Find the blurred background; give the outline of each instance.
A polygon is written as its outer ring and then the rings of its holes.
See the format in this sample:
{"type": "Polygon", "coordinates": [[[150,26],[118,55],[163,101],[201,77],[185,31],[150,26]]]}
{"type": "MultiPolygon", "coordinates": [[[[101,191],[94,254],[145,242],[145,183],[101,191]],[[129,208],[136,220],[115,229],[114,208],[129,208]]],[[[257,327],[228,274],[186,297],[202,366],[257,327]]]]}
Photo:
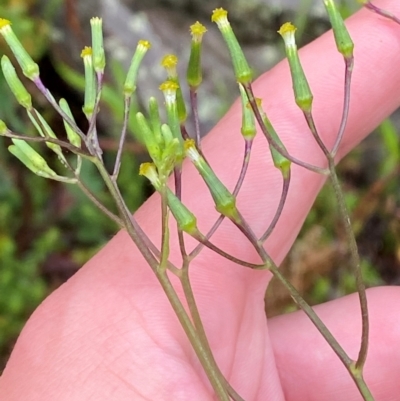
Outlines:
{"type": "MultiPolygon", "coordinates": [[[[77,0],[1,0],[0,16],[11,20],[15,31],[27,50],[40,65],[42,79],[56,98],[64,97],[68,100],[78,124],[84,130],[88,127],[82,111],[84,80],[80,51],[91,42],[89,19],[93,16],[103,16],[108,59],[106,82],[99,124],[100,128],[101,146],[105,151],[105,162],[111,164],[115,157],[123,113],[121,90],[127,67],[139,39],[151,40],[153,48],[146,56],[139,78],[138,107],[145,103],[149,96],[158,94],[158,85],[165,78],[159,59],[168,52],[178,54],[183,75],[190,45],[189,26],[199,19],[209,30],[204,39],[204,82],[199,93],[199,108],[202,132],[206,133],[225,112],[236,98],[236,86],[231,71],[228,54],[215,26],[211,26],[210,17],[212,9],[222,6],[229,11],[230,20],[250,62],[257,74],[270,68],[283,58],[283,46],[277,31],[282,23],[291,20],[298,28],[298,44],[304,46],[329,28],[321,2],[310,0],[77,0]]],[[[0,373],[4,367],[16,339],[27,318],[43,299],[75,273],[116,231],[115,225],[97,211],[77,188],[35,176],[7,152],[9,141],[4,139],[0,141],[0,373]]],[[[339,168],[359,245],[367,286],[400,284],[400,192],[399,188],[400,156],[399,118],[395,114],[342,162],[339,168]]],[[[297,241],[281,267],[310,304],[323,302],[355,291],[354,281],[348,269],[345,239],[338,220],[331,189],[326,186],[318,197],[297,241]]],[[[138,164],[146,158],[142,145],[132,135],[128,139],[119,182],[130,209],[135,210],[152,191],[137,175],[138,164]]],[[[0,73],[0,118],[16,132],[30,134],[33,129],[24,111],[17,105],[0,73]]],[[[266,293],[266,311],[269,316],[292,311],[294,307],[286,291],[274,280],[266,293]]],[[[64,136],[61,120],[29,82],[24,81],[34,97],[35,105],[51,124],[60,139],[64,136]]],[[[105,204],[111,204],[103,184],[90,165],[84,165],[83,179],[105,204]]],[[[343,15],[350,15],[358,8],[352,0],[341,1],[343,15]]],[[[9,54],[4,42],[0,39],[0,54],[9,54]]],[[[50,159],[54,158],[53,154],[42,147],[41,151],[50,159]]]]}

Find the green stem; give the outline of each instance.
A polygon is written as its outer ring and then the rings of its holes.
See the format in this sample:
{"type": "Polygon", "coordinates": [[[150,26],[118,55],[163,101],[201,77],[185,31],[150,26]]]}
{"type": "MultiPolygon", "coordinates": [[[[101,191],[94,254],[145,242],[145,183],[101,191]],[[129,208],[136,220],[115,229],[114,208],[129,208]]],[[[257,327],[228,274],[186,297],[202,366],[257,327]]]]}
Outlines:
{"type": "Polygon", "coordinates": [[[250,104],[252,108],[257,121],[261,129],[269,144],[280,154],[295,164],[303,167],[306,169],[319,174],[326,175],[328,170],[310,164],[302,161],[290,155],[281,145],[274,141],[270,133],[265,125],[262,117],[258,108],[254,95],[251,84],[247,84],[243,86],[245,90],[250,104]]]}
{"type": "Polygon", "coordinates": [[[291,174],[289,169],[288,176],[284,177],[283,178],[282,190],[280,199],[277,210],[276,209],[275,215],[270,224],[268,228],[262,236],[259,241],[259,242],[264,243],[273,231],[282,213],[284,206],[286,202],[288,192],[290,184],[291,174]]]}
{"type": "Polygon", "coordinates": [[[122,219],[121,219],[113,213],[108,210],[97,198],[86,186],[77,175],[77,184],[82,191],[93,204],[104,214],[110,219],[116,223],[119,227],[124,229],[125,225],[122,219]]]}
{"type": "Polygon", "coordinates": [[[185,297],[188,304],[189,309],[191,317],[199,337],[200,341],[202,342],[203,346],[208,354],[211,363],[219,379],[225,383],[225,386],[229,394],[234,401],[244,401],[236,391],[232,387],[227,380],[223,375],[218,366],[215,360],[205,332],[201,317],[197,307],[189,277],[189,261],[190,260],[186,259],[183,265],[180,278],[185,297]]]}
{"type": "Polygon", "coordinates": [[[159,269],[159,264],[144,242],[142,238],[135,229],[132,223],[133,219],[128,210],[116,184],[109,175],[104,165],[100,159],[93,157],[92,160],[98,169],[115,201],[119,211],[125,223],[126,230],[142,255],[155,273],[171,305],[193,348],[217,396],[220,401],[229,401],[229,396],[225,385],[225,381],[220,378],[211,361],[209,354],[203,345],[189,317],[169,279],[165,269],[159,269]]]}
{"type": "MultiPolygon", "coordinates": [[[[268,254],[261,243],[257,239],[253,231],[240,213],[238,212],[240,220],[240,224],[233,219],[231,220],[250,241],[265,264],[265,269],[269,269],[274,276],[280,281],[289,292],[292,298],[295,302],[305,313],[342,362],[350,374],[360,391],[366,401],[373,400],[372,395],[368,396],[369,391],[362,376],[362,371],[367,352],[368,340],[368,314],[366,310],[363,310],[363,330],[362,343],[358,360],[355,363],[347,354],[329,330],[311,307],[302,297],[295,287],[286,279],[277,266],[268,254]]],[[[357,282],[363,286],[361,274],[357,273],[356,275],[358,278],[357,282]]],[[[362,302],[360,294],[360,300],[363,306],[366,307],[366,298],[362,297],[362,302]]],[[[350,228],[350,232],[352,233],[349,219],[347,219],[350,228]]],[[[334,170],[337,185],[338,183],[337,177],[334,170]]],[[[365,287],[364,292],[360,292],[365,296],[365,287]]],[[[343,204],[344,205],[343,196],[342,198],[343,204]]],[[[355,255],[358,255],[357,251],[355,255]]]]}
{"type": "Polygon", "coordinates": [[[336,171],[333,158],[329,158],[330,177],[338,204],[341,218],[343,223],[350,253],[351,264],[354,274],[361,308],[362,326],[361,344],[356,366],[357,368],[362,370],[365,363],[368,351],[369,325],[368,307],[365,286],[362,277],[358,249],[351,223],[349,215],[336,171]]]}
{"type": "MultiPolygon", "coordinates": [[[[232,194],[236,197],[240,190],[244,181],[248,168],[251,155],[252,147],[253,143],[253,139],[245,139],[245,146],[244,153],[241,170],[240,174],[232,194]]],[[[205,237],[206,240],[209,240],[219,227],[223,221],[225,217],[224,215],[220,215],[216,221],[208,232],[205,237]]],[[[191,253],[190,252],[190,257],[193,259],[200,253],[204,245],[201,241],[191,253]]]]}
{"type": "Polygon", "coordinates": [[[116,181],[118,177],[119,171],[121,166],[121,162],[122,154],[126,137],[130,112],[131,100],[131,96],[126,95],[124,99],[124,116],[123,125],[122,129],[116,158],[114,166],[114,170],[112,176],[113,180],[116,181]]]}
{"type": "Polygon", "coordinates": [[[375,400],[371,392],[366,384],[361,371],[355,367],[355,364],[353,364],[352,375],[352,377],[356,385],[359,390],[365,401],[375,401],[375,400]]]}
{"type": "Polygon", "coordinates": [[[212,353],[205,348],[199,334],[195,329],[175,290],[174,289],[165,271],[156,272],[156,275],[164,291],[167,296],[174,311],[189,340],[193,347],[196,354],[199,359],[212,386],[217,396],[220,401],[229,401],[229,396],[225,384],[225,380],[220,377],[221,376],[216,368],[212,353]]]}
{"type": "Polygon", "coordinates": [[[337,137],[334,145],[331,152],[331,155],[333,159],[336,155],[342,140],[347,124],[350,105],[350,99],[352,74],[354,65],[354,56],[351,57],[344,57],[345,65],[345,72],[344,95],[344,100],[341,121],[337,137]]]}
{"type": "Polygon", "coordinates": [[[168,224],[169,218],[168,208],[165,184],[164,183],[163,189],[160,194],[161,196],[161,205],[162,227],[161,252],[160,263],[159,267],[160,271],[166,271],[168,263],[169,251],[169,228],[168,224]]]}

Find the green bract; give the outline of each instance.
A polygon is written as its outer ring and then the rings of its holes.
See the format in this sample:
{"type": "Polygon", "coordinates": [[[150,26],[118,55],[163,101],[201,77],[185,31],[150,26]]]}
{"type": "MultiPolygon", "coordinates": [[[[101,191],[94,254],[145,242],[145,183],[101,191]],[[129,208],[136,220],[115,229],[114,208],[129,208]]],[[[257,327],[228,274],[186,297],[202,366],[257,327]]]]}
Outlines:
{"type": "Polygon", "coordinates": [[[243,52],[231,27],[227,17],[227,11],[222,8],[214,9],[211,20],[216,23],[228,47],[232,61],[235,74],[237,81],[244,84],[251,82],[253,77],[253,73],[251,69],[248,64],[243,52]]]}
{"type": "Polygon", "coordinates": [[[141,39],[138,43],[136,50],[132,58],[130,66],[125,80],[124,87],[124,94],[127,96],[131,96],[136,89],[136,83],[138,70],[142,60],[144,56],[151,46],[150,42],[141,39]]]}
{"type": "Polygon", "coordinates": [[[207,30],[201,23],[197,22],[195,24],[191,25],[190,30],[192,37],[191,45],[191,49],[189,61],[187,73],[187,82],[189,86],[192,90],[196,90],[202,81],[201,57],[202,39],[204,34],[207,30]]]}
{"type": "Polygon", "coordinates": [[[105,53],[103,43],[102,18],[95,17],[90,20],[92,36],[93,61],[94,70],[97,72],[102,73],[104,72],[105,64],[106,66],[105,53]]]}
{"type": "Polygon", "coordinates": [[[209,189],[215,203],[216,210],[223,215],[236,221],[239,220],[238,213],[236,206],[236,200],[235,198],[222,183],[211,168],[204,159],[198,152],[196,148],[193,140],[190,139],[185,141],[185,151],[186,155],[192,162],[203,179],[209,189]]]}
{"type": "Polygon", "coordinates": [[[285,49],[289,64],[291,73],[296,104],[298,105],[301,110],[310,112],[312,106],[313,96],[299,58],[295,38],[295,33],[296,29],[290,22],[283,24],[278,32],[282,37],[285,43],[285,49]]]}
{"type": "Polygon", "coordinates": [[[4,76],[6,81],[18,102],[22,106],[28,110],[32,108],[32,103],[31,96],[26,89],[18,77],[14,68],[11,62],[7,56],[3,54],[1,61],[1,65],[4,76]]]}
{"type": "Polygon", "coordinates": [[[324,4],[328,14],[333,31],[337,48],[340,53],[345,57],[348,58],[353,56],[354,43],[351,38],[347,29],[334,1],[332,0],[324,0],[324,4]]]}
{"type": "Polygon", "coordinates": [[[39,76],[39,69],[38,65],[34,62],[12,30],[10,21],[6,19],[0,18],[0,33],[4,38],[18,62],[22,70],[24,75],[32,81],[36,80],[39,76]]]}
{"type": "Polygon", "coordinates": [[[96,82],[94,70],[93,65],[93,53],[91,47],[85,47],[81,53],[81,57],[83,58],[85,75],[85,91],[83,111],[87,118],[90,119],[94,111],[96,100],[96,82]]]}

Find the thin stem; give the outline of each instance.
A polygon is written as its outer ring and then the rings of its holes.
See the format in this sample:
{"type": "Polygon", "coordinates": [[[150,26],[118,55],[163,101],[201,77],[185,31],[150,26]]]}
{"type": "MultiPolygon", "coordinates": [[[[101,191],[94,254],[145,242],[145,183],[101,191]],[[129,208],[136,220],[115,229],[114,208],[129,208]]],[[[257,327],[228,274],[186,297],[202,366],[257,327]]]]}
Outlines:
{"type": "Polygon", "coordinates": [[[323,142],[320,136],[319,136],[311,110],[309,111],[304,111],[303,113],[305,117],[308,126],[315,140],[320,148],[323,152],[326,157],[329,157],[329,151],[323,142]]]}
{"type": "Polygon", "coordinates": [[[200,233],[197,234],[199,235],[193,235],[194,238],[202,244],[215,252],[228,260],[229,260],[237,264],[242,266],[247,267],[258,270],[258,269],[262,269],[264,267],[263,265],[250,263],[243,260],[237,258],[229,254],[222,250],[218,247],[211,243],[205,236],[200,233]]]}
{"type": "Polygon", "coordinates": [[[162,192],[161,190],[161,213],[162,227],[161,250],[161,255],[159,269],[165,271],[167,267],[168,260],[169,254],[169,228],[168,223],[169,219],[169,215],[165,184],[162,192]]]}
{"type": "Polygon", "coordinates": [[[220,401],[229,401],[229,396],[225,387],[225,381],[220,378],[212,363],[208,354],[198,336],[181,302],[168,277],[167,272],[163,269],[159,269],[159,265],[154,256],[146,246],[142,238],[135,229],[132,223],[134,219],[129,212],[117,186],[108,174],[101,160],[92,156],[92,160],[98,169],[111,193],[122,216],[128,233],[140,252],[154,272],[168,298],[173,309],[197,355],[214,390],[220,401]]]}
{"type": "Polygon", "coordinates": [[[97,132],[97,115],[99,110],[99,106],[101,98],[102,90],[103,75],[100,71],[97,75],[97,90],[95,103],[93,112],[90,116],[87,115],[89,126],[86,137],[86,145],[88,148],[90,153],[96,156],[101,160],[102,158],[102,150],[99,144],[97,132]]]}
{"type": "MultiPolygon", "coordinates": [[[[336,339],[311,307],[307,303],[302,297],[295,287],[286,279],[272,260],[268,255],[268,260],[270,264],[270,268],[269,269],[272,273],[285,287],[289,292],[296,305],[298,305],[300,309],[304,311],[309,318],[320,333],[328,343],[332,349],[342,362],[349,371],[351,366],[353,362],[352,360],[337,341],[336,339]]],[[[352,377],[353,375],[351,371],[352,377]]]]}
{"type": "Polygon", "coordinates": [[[272,146],[283,156],[294,163],[306,169],[319,174],[326,175],[329,173],[326,169],[318,167],[302,161],[290,155],[284,148],[274,141],[272,137],[264,123],[261,115],[258,109],[252,88],[251,84],[246,84],[242,86],[245,90],[250,104],[252,108],[257,121],[261,129],[269,144],[272,146]]]}
{"type": "Polygon", "coordinates": [[[389,19],[395,22],[400,25],[400,19],[393,14],[372,4],[369,0],[368,2],[364,3],[364,7],[376,13],[377,14],[389,19]]]}
{"type": "Polygon", "coordinates": [[[236,197],[238,194],[241,188],[248,170],[249,162],[250,160],[252,147],[253,143],[253,139],[249,140],[245,138],[245,147],[243,161],[242,160],[242,165],[239,177],[232,194],[236,197]]]}
{"type": "Polygon", "coordinates": [[[125,225],[122,219],[121,219],[116,215],[108,210],[97,198],[89,189],[80,179],[78,176],[76,176],[77,180],[77,184],[82,191],[89,199],[100,211],[117,224],[119,228],[125,228],[125,225]]]}
{"type": "Polygon", "coordinates": [[[185,298],[187,302],[192,320],[195,327],[200,340],[202,343],[206,351],[209,355],[210,361],[214,366],[214,368],[220,377],[225,383],[226,388],[229,394],[234,401],[244,401],[236,391],[232,387],[223,375],[218,366],[213,355],[211,348],[209,344],[207,336],[205,332],[201,317],[195,300],[193,291],[189,277],[189,260],[187,259],[184,263],[181,272],[180,280],[184,291],[185,298]]]}
{"type": "Polygon", "coordinates": [[[191,87],[190,92],[190,100],[193,117],[195,128],[195,138],[196,146],[200,151],[201,149],[201,138],[200,127],[198,109],[197,95],[197,91],[191,87]]]}
{"type": "Polygon", "coordinates": [[[369,327],[369,320],[367,299],[365,285],[363,281],[360,264],[358,249],[347,208],[336,171],[333,158],[329,158],[329,168],[331,173],[330,177],[338,205],[342,222],[344,226],[347,242],[349,247],[351,264],[355,277],[357,290],[360,302],[362,322],[362,327],[361,344],[356,366],[361,371],[365,363],[368,351],[369,327]]]}
{"type": "MultiPolygon", "coordinates": [[[[364,342],[365,336],[363,335],[362,344],[359,357],[356,363],[350,358],[329,330],[314,311],[302,297],[295,287],[283,276],[278,267],[267,253],[262,244],[258,242],[254,233],[238,211],[240,223],[232,219],[232,221],[245,235],[253,245],[255,249],[265,264],[265,269],[269,269],[274,276],[286,287],[292,298],[298,306],[302,309],[342,362],[352,377],[364,398],[367,401],[373,400],[372,396],[368,389],[362,376],[362,368],[365,361],[366,354],[366,350],[364,342]]],[[[367,324],[368,322],[368,313],[365,315],[363,313],[363,334],[365,330],[364,323],[365,323],[364,316],[367,316],[367,324]]],[[[366,296],[362,304],[366,306],[366,296]]]]}
{"type": "MultiPolygon", "coordinates": [[[[233,191],[233,195],[236,197],[240,190],[244,181],[247,171],[251,155],[253,140],[245,140],[245,148],[244,153],[241,170],[238,180],[233,191]]],[[[205,236],[205,240],[209,240],[219,227],[226,216],[220,215],[209,231],[205,236]]],[[[196,257],[200,253],[203,248],[203,244],[201,243],[196,246],[196,248],[189,254],[192,259],[196,257]]]]}
{"type": "MultiPolygon", "coordinates": [[[[182,198],[182,165],[180,164],[174,168],[175,194],[180,201],[182,198]]],[[[187,254],[185,246],[183,231],[178,227],[177,226],[178,234],[178,238],[180,251],[182,258],[184,264],[187,258],[187,254]]]]}
{"type": "Polygon", "coordinates": [[[129,118],[131,101],[131,96],[125,96],[124,101],[124,116],[123,125],[120,138],[117,154],[113,171],[112,178],[115,182],[117,180],[121,164],[121,159],[125,141],[126,137],[127,130],[129,118]]]}
{"type": "Polygon", "coordinates": [[[83,132],[77,125],[73,119],[65,113],[57,103],[54,98],[49,91],[44,85],[39,77],[33,81],[36,86],[46,99],[63,119],[67,122],[76,133],[80,136],[82,140],[86,143],[86,136],[83,132]]]}
{"type": "Polygon", "coordinates": [[[159,265],[157,260],[146,244],[143,238],[148,236],[142,231],[139,232],[136,228],[137,224],[134,218],[131,214],[126,205],[120,192],[118,187],[111,178],[106,169],[102,161],[95,156],[91,156],[90,159],[95,165],[99,171],[108,189],[114,200],[122,218],[125,224],[125,228],[140,252],[153,271],[156,273],[159,265]]]}
{"type": "Polygon", "coordinates": [[[185,140],[190,139],[190,135],[188,133],[185,125],[183,124],[181,124],[180,127],[182,138],[185,140]]]}
{"type": "Polygon", "coordinates": [[[347,124],[350,105],[351,82],[353,69],[354,65],[354,57],[352,56],[350,57],[344,57],[345,65],[345,71],[344,94],[344,100],[341,121],[337,137],[333,147],[331,153],[333,159],[336,155],[342,140],[345,130],[347,124]]]}
{"type": "Polygon", "coordinates": [[[355,364],[352,365],[352,370],[353,374],[351,375],[354,381],[365,401],[375,401],[375,400],[371,392],[366,384],[362,374],[362,371],[358,370],[355,366],[355,364]]]}
{"type": "Polygon", "coordinates": [[[268,228],[265,232],[261,237],[259,241],[260,243],[264,243],[273,231],[282,213],[286,201],[290,183],[291,176],[290,169],[286,177],[283,177],[282,190],[280,199],[277,210],[276,211],[274,217],[271,222],[268,228]]]}
{"type": "Polygon", "coordinates": [[[159,281],[173,308],[175,313],[189,340],[193,347],[196,354],[200,361],[211,384],[217,396],[220,401],[229,401],[229,396],[225,384],[225,379],[223,379],[216,368],[216,365],[211,353],[206,349],[200,338],[199,334],[195,329],[188,315],[170,281],[166,272],[157,272],[156,274],[159,281]]]}

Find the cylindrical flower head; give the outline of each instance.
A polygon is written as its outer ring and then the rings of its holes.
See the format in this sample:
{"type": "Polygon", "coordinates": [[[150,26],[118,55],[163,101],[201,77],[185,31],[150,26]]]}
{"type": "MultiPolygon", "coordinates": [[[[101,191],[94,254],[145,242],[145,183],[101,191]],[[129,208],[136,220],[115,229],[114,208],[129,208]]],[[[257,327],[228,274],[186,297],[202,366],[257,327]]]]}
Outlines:
{"type": "Polygon", "coordinates": [[[93,64],[94,68],[97,73],[103,73],[106,64],[104,46],[103,41],[102,18],[95,17],[90,19],[92,39],[93,59],[93,64]]]}
{"type": "Polygon", "coordinates": [[[247,94],[241,84],[239,84],[240,93],[241,97],[242,113],[242,119],[241,132],[245,140],[252,140],[256,134],[255,117],[248,100],[247,94]]]}
{"type": "Polygon", "coordinates": [[[183,143],[173,136],[170,127],[166,124],[161,125],[162,138],[163,146],[161,154],[161,160],[157,167],[160,173],[168,177],[178,163],[179,165],[183,159],[183,143]]]}
{"type": "Polygon", "coordinates": [[[231,27],[227,17],[227,11],[222,8],[219,8],[214,10],[211,18],[212,22],[216,23],[228,47],[232,61],[236,78],[239,83],[247,84],[251,82],[253,74],[247,62],[243,52],[231,27]]]}
{"type": "MultiPolygon", "coordinates": [[[[70,143],[74,146],[78,148],[81,148],[81,138],[68,123],[64,120],[63,121],[64,125],[67,136],[70,143]]],[[[71,111],[69,106],[66,100],[62,98],[59,102],[60,108],[70,117],[73,122],[74,118],[71,111]]]]}
{"type": "Polygon", "coordinates": [[[296,104],[298,105],[301,110],[309,112],[311,110],[313,98],[311,91],[299,58],[295,38],[295,34],[296,28],[290,22],[283,24],[278,32],[282,37],[285,43],[285,49],[288,60],[291,73],[296,104]]]}
{"type": "Polygon", "coordinates": [[[324,0],[324,4],[328,14],[333,31],[336,44],[338,50],[345,58],[349,58],[353,56],[354,44],[352,40],[341,16],[333,0],[324,0]]]}
{"type": "Polygon", "coordinates": [[[44,158],[38,153],[27,143],[23,140],[12,138],[13,145],[9,146],[9,151],[16,157],[30,170],[34,173],[40,176],[47,178],[52,178],[58,176],[48,165],[44,158]]]}
{"type": "Polygon", "coordinates": [[[177,107],[177,90],[179,87],[176,82],[171,80],[167,80],[161,84],[159,88],[163,93],[165,99],[165,103],[167,114],[168,124],[175,138],[177,138],[181,142],[182,140],[180,128],[180,124],[177,107]]]}
{"type": "Polygon", "coordinates": [[[32,107],[31,95],[28,92],[18,77],[14,68],[11,62],[7,56],[3,54],[1,61],[1,65],[4,76],[6,81],[15,97],[20,105],[24,107],[25,109],[30,110],[32,107]]]}
{"type": "Polygon", "coordinates": [[[201,176],[209,189],[215,204],[216,209],[218,212],[231,219],[237,221],[239,220],[238,213],[236,206],[236,199],[228,190],[219,179],[204,159],[199,153],[196,148],[194,140],[190,139],[184,142],[186,156],[190,159],[201,176]]]}
{"type": "Polygon", "coordinates": [[[140,138],[144,141],[145,145],[150,156],[156,165],[160,164],[161,158],[161,151],[160,146],[163,146],[157,140],[154,135],[145,117],[142,113],[138,112],[136,115],[137,128],[139,131],[140,138]]]}
{"type": "MultiPolygon", "coordinates": [[[[270,150],[274,165],[277,168],[281,171],[284,178],[286,178],[290,172],[291,165],[291,161],[284,156],[279,153],[272,145],[269,145],[270,150]]],[[[271,123],[262,107],[261,103],[261,99],[256,99],[259,112],[262,118],[264,124],[271,136],[275,143],[279,145],[286,151],[287,151],[284,145],[280,139],[271,123]]]]}
{"type": "Polygon", "coordinates": [[[187,113],[185,104],[182,93],[178,75],[176,67],[178,62],[178,57],[172,54],[167,54],[162,60],[161,65],[165,68],[167,72],[167,76],[168,80],[173,82],[177,84],[178,86],[176,90],[176,101],[178,116],[180,123],[185,122],[187,117],[187,113]]]}
{"type": "Polygon", "coordinates": [[[93,65],[92,51],[92,47],[86,47],[82,50],[81,55],[84,63],[85,79],[85,87],[84,102],[83,111],[87,118],[89,119],[92,115],[94,111],[96,100],[96,83],[93,65]]]}
{"type": "Polygon", "coordinates": [[[34,62],[14,33],[11,27],[11,22],[6,19],[0,18],[0,33],[4,38],[18,62],[22,70],[24,75],[28,78],[33,81],[39,77],[39,69],[38,65],[34,62]]]}
{"type": "Polygon", "coordinates": [[[8,130],[8,129],[4,121],[2,120],[0,120],[0,136],[5,136],[7,134],[8,130]]]}
{"type": "Polygon", "coordinates": [[[151,46],[150,42],[143,40],[139,40],[136,50],[132,58],[131,62],[125,81],[123,89],[126,96],[131,96],[135,92],[137,79],[138,70],[145,54],[149,50],[151,46]]]}
{"type": "Polygon", "coordinates": [[[161,133],[161,122],[158,103],[156,98],[152,97],[150,97],[148,111],[149,109],[149,117],[152,131],[156,139],[157,143],[162,143],[163,141],[161,133]]]}
{"type": "Polygon", "coordinates": [[[192,37],[191,45],[191,49],[189,61],[187,73],[187,81],[189,86],[192,90],[196,90],[202,81],[201,56],[202,39],[205,32],[207,31],[204,25],[203,25],[197,21],[196,23],[190,26],[190,30],[192,37]]]}
{"type": "Polygon", "coordinates": [[[193,213],[177,198],[169,188],[166,189],[168,206],[176,221],[179,229],[191,235],[198,234],[197,224],[197,220],[193,213]]]}

